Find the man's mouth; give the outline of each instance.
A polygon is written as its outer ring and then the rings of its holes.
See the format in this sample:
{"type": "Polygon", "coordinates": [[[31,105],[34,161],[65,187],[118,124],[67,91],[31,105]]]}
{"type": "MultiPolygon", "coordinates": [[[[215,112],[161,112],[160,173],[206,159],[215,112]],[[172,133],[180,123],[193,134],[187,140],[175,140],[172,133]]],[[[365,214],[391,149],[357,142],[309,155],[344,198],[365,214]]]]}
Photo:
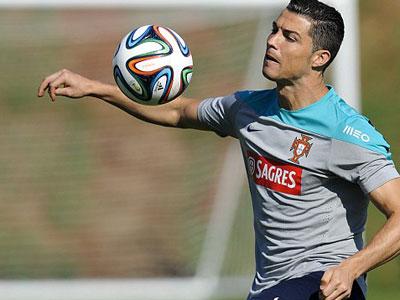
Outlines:
{"type": "Polygon", "coordinates": [[[271,61],[277,63],[279,63],[279,61],[274,57],[268,54],[266,54],[265,59],[267,61],[271,61]]]}

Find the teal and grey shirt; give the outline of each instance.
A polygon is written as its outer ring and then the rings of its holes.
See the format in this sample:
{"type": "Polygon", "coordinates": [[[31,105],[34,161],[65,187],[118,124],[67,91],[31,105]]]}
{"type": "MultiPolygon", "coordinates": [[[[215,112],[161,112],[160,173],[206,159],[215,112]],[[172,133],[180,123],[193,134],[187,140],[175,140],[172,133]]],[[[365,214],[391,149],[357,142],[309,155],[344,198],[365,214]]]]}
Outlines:
{"type": "MultiPolygon", "coordinates": [[[[221,136],[232,136],[240,141],[247,172],[253,207],[255,238],[256,273],[250,293],[250,297],[284,280],[302,276],[315,271],[323,271],[351,256],[363,247],[362,235],[366,224],[368,200],[367,194],[390,180],[399,176],[392,161],[389,146],[383,137],[371,124],[368,120],[344,102],[331,87],[329,91],[323,98],[309,106],[299,110],[291,111],[280,108],[276,89],[259,91],[242,91],[226,97],[212,98],[202,101],[198,109],[198,119],[221,136]]],[[[358,281],[365,293],[366,287],[363,278],[359,278],[358,281]]]]}

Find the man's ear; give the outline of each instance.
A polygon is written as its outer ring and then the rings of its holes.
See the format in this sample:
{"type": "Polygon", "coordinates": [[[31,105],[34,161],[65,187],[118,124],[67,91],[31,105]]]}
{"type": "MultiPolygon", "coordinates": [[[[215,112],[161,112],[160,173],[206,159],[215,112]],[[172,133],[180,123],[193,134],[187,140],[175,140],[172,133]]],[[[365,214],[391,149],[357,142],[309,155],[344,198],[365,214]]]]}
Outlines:
{"type": "Polygon", "coordinates": [[[330,61],[331,57],[331,53],[327,50],[318,50],[314,52],[312,56],[312,68],[315,69],[321,69],[330,61]]]}

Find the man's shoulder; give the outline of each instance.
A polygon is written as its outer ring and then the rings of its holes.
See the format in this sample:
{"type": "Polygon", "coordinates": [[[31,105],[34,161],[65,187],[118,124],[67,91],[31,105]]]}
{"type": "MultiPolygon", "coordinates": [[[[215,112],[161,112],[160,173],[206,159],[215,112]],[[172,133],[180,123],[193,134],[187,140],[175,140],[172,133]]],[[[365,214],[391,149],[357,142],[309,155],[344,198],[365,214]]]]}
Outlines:
{"type": "Polygon", "coordinates": [[[266,89],[262,90],[241,90],[234,93],[234,96],[239,100],[243,102],[249,103],[249,104],[254,102],[261,101],[271,100],[275,98],[276,96],[276,89],[266,89]]]}
{"type": "Polygon", "coordinates": [[[212,97],[205,99],[202,102],[206,103],[207,101],[210,102],[210,101],[219,102],[223,105],[232,106],[234,105],[246,103],[247,105],[251,105],[262,101],[264,104],[270,100],[274,99],[276,96],[276,89],[268,89],[266,90],[240,90],[226,96],[212,97]]]}
{"type": "Polygon", "coordinates": [[[277,96],[276,93],[276,89],[265,89],[263,90],[246,90],[235,92],[234,96],[242,108],[250,109],[258,113],[261,113],[269,110],[270,106],[271,108],[275,102],[277,96]]]}
{"type": "Polygon", "coordinates": [[[343,142],[353,144],[384,155],[390,158],[390,147],[383,135],[379,132],[368,118],[360,113],[342,100],[341,98],[336,104],[338,117],[338,123],[334,134],[334,138],[343,142]]]}

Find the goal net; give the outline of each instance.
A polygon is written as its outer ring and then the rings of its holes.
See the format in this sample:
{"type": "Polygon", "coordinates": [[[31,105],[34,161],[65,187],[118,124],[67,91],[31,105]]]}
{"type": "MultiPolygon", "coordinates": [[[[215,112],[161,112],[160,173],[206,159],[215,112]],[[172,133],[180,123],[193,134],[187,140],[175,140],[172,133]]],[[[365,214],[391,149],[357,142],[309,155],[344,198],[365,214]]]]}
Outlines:
{"type": "MultiPolygon", "coordinates": [[[[108,105],[94,99],[67,101],[59,99],[53,105],[45,99],[35,100],[36,89],[43,77],[61,68],[66,68],[101,81],[112,83],[111,59],[118,41],[131,29],[146,24],[158,24],[172,28],[180,34],[190,47],[194,61],[193,79],[185,95],[196,98],[225,95],[241,89],[259,89],[273,86],[261,76],[261,64],[272,21],[287,3],[283,1],[196,1],[86,1],[57,1],[1,0],[0,5],[1,65],[0,82],[1,134],[2,140],[0,182],[0,293],[4,300],[76,300],[229,299],[244,299],[250,286],[254,270],[254,242],[252,228],[253,217],[238,145],[233,139],[221,139],[210,133],[163,128],[143,123],[108,105]]],[[[337,90],[352,104],[358,108],[359,90],[357,51],[357,14],[356,1],[332,1],[343,12],[347,27],[345,43],[328,77],[337,90]]]]}

